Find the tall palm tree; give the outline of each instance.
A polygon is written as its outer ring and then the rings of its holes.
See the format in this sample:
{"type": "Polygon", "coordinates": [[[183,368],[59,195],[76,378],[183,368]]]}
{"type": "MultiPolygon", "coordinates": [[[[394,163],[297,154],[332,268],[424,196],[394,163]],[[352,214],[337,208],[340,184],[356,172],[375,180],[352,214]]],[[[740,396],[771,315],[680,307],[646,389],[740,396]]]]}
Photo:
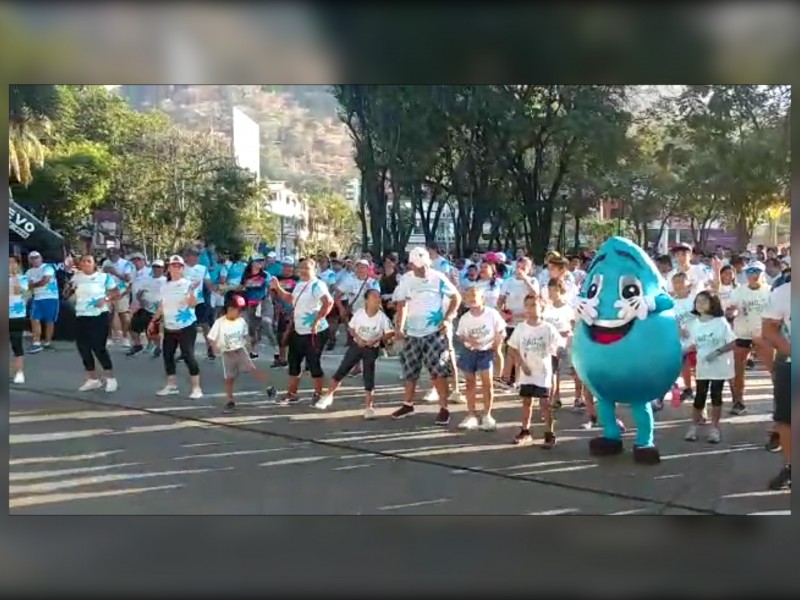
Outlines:
{"type": "Polygon", "coordinates": [[[17,181],[26,186],[32,181],[32,167],[43,165],[45,150],[42,141],[49,131],[50,121],[58,116],[61,106],[61,96],[57,86],[53,85],[10,85],[9,90],[9,179],[17,181]]]}

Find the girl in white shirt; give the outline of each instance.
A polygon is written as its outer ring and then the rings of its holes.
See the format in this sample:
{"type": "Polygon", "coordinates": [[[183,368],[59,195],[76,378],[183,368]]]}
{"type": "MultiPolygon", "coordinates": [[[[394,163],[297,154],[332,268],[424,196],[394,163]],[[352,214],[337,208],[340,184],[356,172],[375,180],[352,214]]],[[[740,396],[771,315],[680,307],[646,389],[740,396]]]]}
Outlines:
{"type": "MultiPolygon", "coordinates": [[[[250,331],[248,323],[242,316],[242,312],[248,304],[243,295],[228,291],[223,298],[223,309],[225,313],[215,321],[210,330],[207,339],[216,356],[222,356],[223,377],[225,381],[226,403],[224,409],[227,413],[235,409],[235,403],[233,395],[235,378],[242,372],[251,373],[261,384],[266,385],[267,379],[266,373],[258,371],[249,354],[250,331]]],[[[275,396],[275,390],[272,386],[266,389],[267,397],[271,398],[275,396]]]]}
{"type": "Polygon", "coordinates": [[[492,431],[496,429],[496,423],[491,413],[494,399],[493,376],[493,364],[495,356],[505,337],[506,324],[499,312],[495,309],[485,305],[485,291],[479,287],[468,289],[465,300],[472,308],[460,318],[456,334],[465,346],[465,350],[459,357],[459,368],[463,371],[465,378],[468,415],[459,425],[459,429],[470,430],[481,429],[485,431],[492,431]],[[480,377],[484,411],[483,415],[478,416],[476,404],[477,378],[480,377]]]}
{"type": "MultiPolygon", "coordinates": [[[[566,285],[562,279],[551,279],[548,284],[548,301],[543,312],[542,319],[554,326],[563,339],[563,345],[559,347],[557,352],[553,357],[553,380],[551,388],[551,402],[554,409],[560,408],[562,404],[560,397],[561,369],[567,366],[568,350],[574,325],[575,311],[573,307],[565,301],[566,285]]],[[[576,398],[574,408],[578,410],[583,399],[576,398]]]]}
{"type": "Polygon", "coordinates": [[[766,370],[771,373],[774,353],[770,345],[765,343],[761,337],[762,317],[769,303],[770,289],[763,279],[764,266],[760,263],[752,263],[743,270],[747,279],[747,283],[736,288],[733,293],[726,314],[733,319],[733,331],[737,338],[734,350],[734,376],[733,380],[734,400],[731,415],[743,415],[747,410],[744,404],[745,370],[751,351],[755,350],[762,361],[766,370]]]}
{"type": "Polygon", "coordinates": [[[697,428],[702,422],[707,397],[710,393],[712,407],[711,412],[711,427],[708,434],[708,442],[713,443],[720,443],[719,423],[722,409],[722,394],[725,381],[729,381],[734,376],[733,358],[732,351],[734,347],[735,336],[725,317],[719,297],[712,292],[702,291],[695,296],[695,313],[697,317],[688,327],[688,345],[684,352],[695,351],[697,355],[696,372],[696,393],[692,412],[693,422],[684,438],[688,441],[697,441],[697,428]]]}
{"type": "Polygon", "coordinates": [[[556,439],[553,430],[553,417],[549,401],[553,372],[552,357],[565,342],[554,326],[541,319],[544,303],[537,295],[531,294],[525,300],[525,320],[516,327],[508,342],[509,349],[521,371],[520,378],[520,394],[523,404],[521,430],[513,440],[514,445],[530,444],[532,440],[530,429],[533,399],[538,397],[545,425],[543,448],[550,449],[555,445],[556,439]]]}
{"type": "Polygon", "coordinates": [[[350,320],[348,325],[352,341],[329,385],[328,390],[313,406],[321,410],[329,408],[333,401],[335,392],[339,389],[342,381],[354,367],[363,362],[363,370],[365,394],[365,406],[364,419],[371,419],[375,417],[374,403],[375,369],[381,345],[389,342],[394,334],[393,325],[381,308],[382,302],[380,289],[370,288],[363,294],[364,307],[358,309],[350,320]]]}

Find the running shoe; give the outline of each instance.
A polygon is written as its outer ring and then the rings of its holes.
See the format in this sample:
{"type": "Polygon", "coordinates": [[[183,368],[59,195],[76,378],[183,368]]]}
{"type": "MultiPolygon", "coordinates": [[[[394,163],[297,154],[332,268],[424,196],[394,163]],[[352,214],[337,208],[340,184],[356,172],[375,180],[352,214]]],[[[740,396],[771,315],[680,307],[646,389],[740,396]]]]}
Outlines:
{"type": "Polygon", "coordinates": [[[15,384],[24,384],[25,382],[25,377],[23,371],[19,371],[15,373],[15,374],[13,382],[15,384]]]}
{"type": "Polygon", "coordinates": [[[513,438],[512,443],[514,445],[528,445],[532,443],[533,439],[529,430],[523,429],[513,438]]]}
{"type": "Polygon", "coordinates": [[[448,409],[444,408],[440,408],[435,419],[435,425],[440,426],[448,426],[450,419],[450,413],[448,409]]]}
{"type": "Polygon", "coordinates": [[[559,399],[561,398],[555,398],[553,401],[553,407],[554,409],[558,409],[562,408],[562,401],[559,399]]]}
{"type": "Polygon", "coordinates": [[[684,441],[693,441],[691,442],[697,441],[698,437],[697,427],[695,424],[691,424],[684,437],[684,441]]]}
{"type": "Polygon", "coordinates": [[[694,393],[691,389],[687,388],[681,392],[681,393],[680,397],[682,402],[684,402],[689,401],[694,399],[694,393]]]}
{"type": "Polygon", "coordinates": [[[780,452],[782,448],[780,442],[780,438],[777,432],[771,431],[768,435],[768,440],[765,446],[765,449],[770,452],[775,453],[780,452]]]}
{"type": "Polygon", "coordinates": [[[178,387],[174,385],[167,385],[156,393],[157,396],[162,396],[176,395],[180,393],[180,391],[178,387]]]}
{"type": "Polygon", "coordinates": [[[586,408],[586,404],[584,400],[580,399],[576,399],[574,403],[572,408],[573,412],[577,413],[581,413],[585,412],[586,408]]]}
{"type": "Polygon", "coordinates": [[[490,414],[485,414],[481,417],[480,428],[483,431],[495,431],[497,428],[497,424],[495,420],[490,414]]]}
{"type": "Polygon", "coordinates": [[[34,354],[42,352],[43,348],[41,344],[37,343],[33,343],[30,347],[27,352],[29,353],[27,354],[34,354]]]}
{"type": "Polygon", "coordinates": [[[98,379],[89,379],[77,390],[80,392],[84,392],[97,390],[103,388],[102,382],[98,379]]]}
{"type": "Polygon", "coordinates": [[[320,410],[324,410],[328,408],[332,405],[333,401],[333,394],[325,394],[320,396],[316,402],[312,402],[312,406],[316,409],[320,410]]]}
{"type": "Polygon", "coordinates": [[[413,415],[415,410],[413,405],[403,403],[400,407],[391,414],[392,419],[399,420],[397,419],[402,419],[411,415],[413,415]]]}
{"type": "MultiPolygon", "coordinates": [[[[288,366],[288,362],[283,360],[277,359],[276,358],[270,366],[272,368],[282,368],[288,366]]],[[[253,358],[253,356],[251,353],[251,358],[253,358]]],[[[257,358],[257,354],[256,357],[254,358],[257,358]]]]}
{"type": "Polygon", "coordinates": [[[266,388],[266,394],[269,399],[274,399],[276,396],[277,392],[275,388],[276,387],[270,386],[266,388]]]}
{"type": "Polygon", "coordinates": [[[42,346],[43,350],[51,350],[53,349],[51,343],[52,342],[42,342],[42,346]]]}
{"type": "Polygon", "coordinates": [[[364,414],[363,416],[365,420],[371,420],[375,418],[376,416],[376,412],[374,408],[372,407],[368,407],[364,409],[364,414]]]}
{"type": "Polygon", "coordinates": [[[746,362],[746,367],[749,371],[750,370],[754,369],[755,365],[755,361],[752,359],[748,359],[746,362]]]}
{"type": "Polygon", "coordinates": [[[129,349],[125,354],[126,357],[133,357],[143,352],[145,348],[141,345],[135,345],[129,349]]]}
{"type": "Polygon", "coordinates": [[[189,396],[189,399],[196,400],[196,399],[200,399],[203,397],[203,393],[201,388],[197,388],[193,389],[189,396]]]}
{"type": "Polygon", "coordinates": [[[458,428],[462,430],[472,431],[478,429],[480,424],[478,418],[472,414],[468,415],[459,423],[458,428]]]}
{"type": "Polygon", "coordinates": [[[236,406],[234,401],[227,401],[223,408],[223,412],[228,413],[232,412],[235,410],[236,406]]]}
{"type": "Polygon", "coordinates": [[[296,404],[301,400],[297,395],[291,395],[286,392],[280,399],[276,400],[276,404],[280,406],[288,406],[296,404]]]}
{"type": "Polygon", "coordinates": [[[769,489],[775,491],[791,489],[791,465],[785,465],[776,477],[771,480],[768,485],[769,489]]]}
{"type": "Polygon", "coordinates": [[[741,402],[737,402],[733,404],[733,405],[730,411],[731,415],[737,416],[745,414],[747,410],[746,406],[741,402]]]}
{"type": "Polygon", "coordinates": [[[107,378],[105,384],[105,392],[110,393],[117,391],[118,387],[118,381],[114,378],[107,378]]]}
{"type": "Polygon", "coordinates": [[[588,421],[584,422],[581,426],[582,429],[586,430],[590,430],[598,427],[598,422],[596,417],[591,417],[588,421]]]}
{"type": "Polygon", "coordinates": [[[663,399],[659,399],[661,400],[653,400],[651,403],[652,409],[654,413],[660,412],[664,407],[664,403],[663,399]]]}
{"type": "Polygon", "coordinates": [[[152,358],[156,359],[162,356],[162,349],[159,347],[155,347],[152,352],[152,358]]]}
{"type": "Polygon", "coordinates": [[[216,357],[212,349],[209,347],[207,350],[207,355],[206,357],[208,361],[213,361],[217,358],[216,357]]]}
{"type": "Polygon", "coordinates": [[[541,447],[544,449],[552,449],[556,444],[556,435],[552,432],[544,432],[544,441],[541,447]]]}
{"type": "Polygon", "coordinates": [[[708,432],[707,441],[710,443],[715,444],[720,443],[721,439],[721,434],[719,428],[712,426],[708,432]]]}
{"type": "Polygon", "coordinates": [[[438,394],[435,388],[433,388],[428,391],[424,397],[424,401],[430,403],[434,403],[438,402],[439,398],[438,394]]]}
{"type": "MultiPolygon", "coordinates": [[[[259,354],[256,352],[250,352],[249,354],[249,358],[254,360],[259,358],[259,354]]],[[[272,366],[276,366],[274,363],[272,366]]]]}

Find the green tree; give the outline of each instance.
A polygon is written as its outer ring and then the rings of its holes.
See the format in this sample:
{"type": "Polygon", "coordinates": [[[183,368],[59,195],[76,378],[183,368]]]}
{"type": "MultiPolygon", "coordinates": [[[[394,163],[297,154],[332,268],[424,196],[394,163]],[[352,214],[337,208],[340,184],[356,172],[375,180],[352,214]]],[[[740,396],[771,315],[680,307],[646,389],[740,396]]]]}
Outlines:
{"type": "Polygon", "coordinates": [[[56,85],[9,85],[9,170],[10,180],[26,186],[32,182],[33,168],[44,165],[45,151],[44,142],[50,131],[50,123],[57,118],[61,110],[61,98],[56,85]]]}

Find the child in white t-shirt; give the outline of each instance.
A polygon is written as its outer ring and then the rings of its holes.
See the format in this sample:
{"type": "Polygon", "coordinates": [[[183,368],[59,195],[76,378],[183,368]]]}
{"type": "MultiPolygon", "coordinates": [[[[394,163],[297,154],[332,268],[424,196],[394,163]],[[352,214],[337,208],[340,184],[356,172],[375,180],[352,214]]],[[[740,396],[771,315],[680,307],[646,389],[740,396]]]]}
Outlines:
{"type": "Polygon", "coordinates": [[[725,316],[718,294],[702,290],[695,298],[695,311],[697,319],[691,322],[688,328],[688,346],[684,352],[695,351],[697,356],[696,369],[696,392],[693,409],[693,422],[685,436],[686,441],[697,441],[697,428],[702,422],[707,397],[710,393],[712,406],[711,413],[711,426],[708,436],[709,443],[720,443],[719,423],[722,409],[722,394],[725,381],[730,381],[734,376],[733,353],[736,338],[725,316]]]}
{"type": "Polygon", "coordinates": [[[380,289],[370,288],[364,294],[364,307],[357,310],[349,322],[348,326],[353,342],[349,347],[330,383],[328,390],[313,406],[318,409],[323,410],[331,406],[334,396],[342,381],[355,366],[363,362],[363,372],[365,392],[365,406],[364,419],[371,419],[375,417],[374,403],[375,372],[376,362],[379,355],[381,343],[388,343],[394,334],[393,324],[382,310],[382,301],[380,289]]]}
{"type": "Polygon", "coordinates": [[[458,366],[465,375],[468,416],[459,424],[459,429],[470,430],[481,429],[485,431],[495,431],[496,423],[491,414],[494,399],[493,370],[495,356],[505,337],[506,322],[496,309],[485,305],[485,290],[480,287],[473,287],[468,289],[465,295],[465,301],[471,309],[460,318],[456,334],[466,348],[459,357],[458,366]],[[479,417],[476,406],[477,377],[480,376],[483,399],[484,413],[479,417]]]}
{"type": "Polygon", "coordinates": [[[553,430],[553,417],[549,399],[553,373],[552,357],[564,343],[564,339],[552,324],[545,322],[542,318],[544,303],[538,295],[532,294],[525,298],[525,320],[516,326],[508,342],[509,350],[521,371],[519,380],[520,386],[520,394],[523,404],[521,430],[513,440],[514,445],[530,444],[533,440],[530,431],[533,398],[538,398],[545,423],[545,430],[543,448],[550,449],[555,445],[556,439],[553,430]]]}
{"type": "MultiPolygon", "coordinates": [[[[694,297],[688,276],[682,272],[678,272],[671,278],[674,302],[674,311],[681,334],[681,343],[685,349],[688,345],[688,336],[689,326],[698,317],[694,312],[694,297]]],[[[683,381],[683,390],[680,397],[682,401],[691,400],[695,397],[692,388],[692,375],[696,362],[696,352],[690,351],[684,355],[681,377],[683,381]]]]}
{"type": "MultiPolygon", "coordinates": [[[[267,376],[265,372],[259,371],[250,356],[248,347],[250,338],[247,320],[242,317],[242,312],[247,304],[245,298],[240,294],[229,292],[224,297],[224,314],[215,321],[208,334],[207,341],[217,356],[222,356],[223,375],[225,380],[226,402],[224,409],[227,413],[235,408],[233,393],[235,380],[240,373],[245,372],[250,373],[264,386],[267,382],[267,376]]],[[[268,386],[266,392],[269,398],[275,397],[275,389],[268,386]]]]}

